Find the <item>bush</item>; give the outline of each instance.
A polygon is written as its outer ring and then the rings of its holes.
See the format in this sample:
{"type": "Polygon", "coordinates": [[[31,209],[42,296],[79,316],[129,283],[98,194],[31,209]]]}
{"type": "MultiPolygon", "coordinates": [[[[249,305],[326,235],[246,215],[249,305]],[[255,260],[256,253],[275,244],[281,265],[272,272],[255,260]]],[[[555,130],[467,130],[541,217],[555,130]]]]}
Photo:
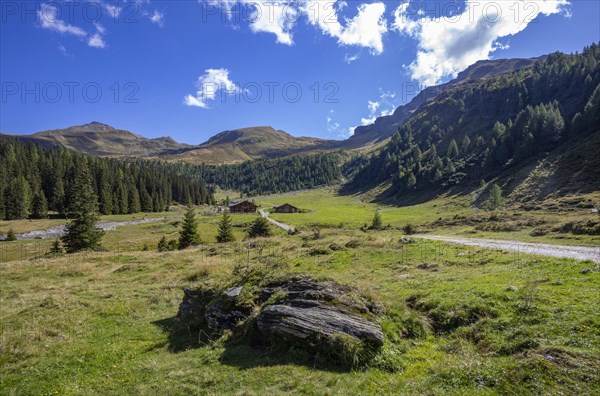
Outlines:
{"type": "Polygon", "coordinates": [[[158,252],[173,251],[177,249],[178,248],[178,244],[177,240],[169,240],[164,236],[163,236],[158,243],[158,244],[157,248],[158,252]]]}
{"type": "Polygon", "coordinates": [[[56,255],[65,253],[65,250],[61,240],[60,239],[56,239],[53,243],[50,252],[51,254],[55,254],[56,255]]]}
{"type": "Polygon", "coordinates": [[[405,235],[412,235],[416,233],[416,227],[411,224],[406,224],[402,229],[405,235]]]}
{"type": "Polygon", "coordinates": [[[17,239],[15,234],[13,230],[11,229],[10,228],[6,236],[5,241],[16,241],[17,239]]]}
{"type": "Polygon", "coordinates": [[[157,247],[158,252],[163,252],[167,250],[167,240],[165,236],[163,236],[159,241],[157,247]]]}
{"type": "Polygon", "coordinates": [[[267,219],[259,215],[250,225],[247,231],[248,238],[264,237],[268,237],[272,235],[271,232],[269,223],[267,219]]]}
{"type": "Polygon", "coordinates": [[[379,230],[383,227],[381,215],[379,211],[376,211],[373,218],[372,223],[370,228],[375,230],[379,230]]]}

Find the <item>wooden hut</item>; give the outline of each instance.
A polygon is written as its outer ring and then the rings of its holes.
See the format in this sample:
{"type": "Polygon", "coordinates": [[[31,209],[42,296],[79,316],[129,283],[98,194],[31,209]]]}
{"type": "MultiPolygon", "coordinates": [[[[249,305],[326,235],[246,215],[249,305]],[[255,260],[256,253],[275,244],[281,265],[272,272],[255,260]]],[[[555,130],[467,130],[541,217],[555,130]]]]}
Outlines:
{"type": "Polygon", "coordinates": [[[297,213],[300,211],[299,208],[296,207],[287,203],[283,204],[283,205],[275,207],[274,210],[275,213],[297,213]]]}
{"type": "Polygon", "coordinates": [[[229,209],[231,213],[256,213],[258,206],[250,201],[245,200],[239,202],[233,203],[229,205],[229,209]]]}

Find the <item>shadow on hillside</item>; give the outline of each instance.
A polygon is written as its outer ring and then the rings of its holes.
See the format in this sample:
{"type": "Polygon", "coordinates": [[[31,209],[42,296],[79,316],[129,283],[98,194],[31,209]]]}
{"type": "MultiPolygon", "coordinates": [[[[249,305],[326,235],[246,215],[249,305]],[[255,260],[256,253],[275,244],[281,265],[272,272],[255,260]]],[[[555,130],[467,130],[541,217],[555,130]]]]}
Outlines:
{"type": "MultiPolygon", "coordinates": [[[[467,185],[453,186],[445,189],[440,187],[434,188],[423,188],[410,191],[405,191],[401,194],[399,194],[391,188],[382,191],[371,197],[373,203],[395,206],[411,206],[426,203],[440,197],[446,195],[451,196],[453,195],[459,197],[468,195],[477,187],[473,182],[467,185]]],[[[352,188],[346,185],[339,190],[339,195],[344,196],[363,195],[369,193],[375,187],[356,188],[352,188]]]]}
{"type": "MultiPolygon", "coordinates": [[[[251,341],[238,339],[228,340],[223,343],[224,350],[219,359],[220,363],[243,370],[259,367],[266,367],[288,365],[301,365],[318,370],[340,373],[350,372],[350,367],[335,364],[320,356],[316,356],[297,348],[270,347],[262,340],[252,337],[251,341]]],[[[171,352],[178,353],[210,345],[215,341],[199,327],[185,321],[175,316],[152,322],[152,323],[166,333],[168,337],[166,343],[157,345],[152,348],[167,346],[171,352]]]]}

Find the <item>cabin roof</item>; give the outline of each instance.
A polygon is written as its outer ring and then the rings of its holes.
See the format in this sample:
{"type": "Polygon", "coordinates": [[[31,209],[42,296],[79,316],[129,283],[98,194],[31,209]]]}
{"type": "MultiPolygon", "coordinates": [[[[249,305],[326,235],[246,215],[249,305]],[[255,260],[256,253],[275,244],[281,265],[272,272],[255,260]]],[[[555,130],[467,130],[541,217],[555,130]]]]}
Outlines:
{"type": "Polygon", "coordinates": [[[239,201],[229,204],[229,208],[237,206],[244,203],[247,203],[256,207],[258,207],[259,206],[250,201],[246,200],[241,200],[243,201],[239,201]]]}
{"type": "Polygon", "coordinates": [[[284,203],[284,204],[277,206],[276,205],[276,209],[279,208],[281,208],[287,206],[297,209],[298,209],[298,208],[288,203],[284,203]]]}

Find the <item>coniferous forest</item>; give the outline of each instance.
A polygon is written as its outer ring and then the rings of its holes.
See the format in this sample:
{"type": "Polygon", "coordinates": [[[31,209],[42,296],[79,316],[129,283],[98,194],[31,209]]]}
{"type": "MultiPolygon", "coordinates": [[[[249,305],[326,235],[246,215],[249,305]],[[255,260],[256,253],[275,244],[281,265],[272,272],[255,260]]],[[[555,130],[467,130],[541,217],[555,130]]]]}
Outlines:
{"type": "Polygon", "coordinates": [[[340,166],[341,160],[340,155],[334,153],[318,154],[278,159],[260,160],[228,165],[196,165],[132,159],[123,160],[93,157],[62,149],[53,149],[6,139],[0,141],[0,218],[8,220],[31,218],[47,218],[49,210],[69,218],[76,193],[74,180],[81,166],[88,166],[92,175],[94,192],[97,198],[100,214],[131,214],[141,212],[160,212],[173,203],[200,205],[214,203],[213,186],[239,191],[244,195],[279,193],[312,188],[340,182],[342,177],[340,166]]]}
{"type": "Polygon", "coordinates": [[[46,218],[50,210],[69,218],[77,195],[75,179],[82,168],[87,167],[92,174],[92,186],[101,214],[129,214],[141,212],[161,212],[173,203],[192,204],[213,203],[212,193],[203,180],[190,174],[181,174],[176,165],[140,160],[121,160],[91,157],[63,149],[51,149],[29,144],[23,144],[6,139],[0,141],[0,218],[8,220],[31,218],[46,218]]]}
{"type": "Polygon", "coordinates": [[[347,187],[348,191],[365,190],[390,180],[389,194],[398,198],[410,192],[446,188],[470,182],[478,184],[529,160],[543,157],[562,143],[571,140],[577,141],[599,131],[600,121],[600,46],[593,44],[580,54],[568,55],[560,53],[552,54],[537,62],[533,67],[487,79],[464,83],[445,92],[412,116],[398,131],[384,148],[370,157],[358,157],[345,166],[354,169],[355,177],[347,187]]]}
{"type": "Polygon", "coordinates": [[[310,155],[298,155],[286,158],[272,159],[263,159],[246,162],[240,164],[222,165],[194,165],[194,171],[204,180],[208,183],[217,185],[224,189],[232,189],[238,191],[247,196],[295,191],[339,183],[342,179],[341,165],[342,159],[338,153],[322,153],[310,155]]]}

